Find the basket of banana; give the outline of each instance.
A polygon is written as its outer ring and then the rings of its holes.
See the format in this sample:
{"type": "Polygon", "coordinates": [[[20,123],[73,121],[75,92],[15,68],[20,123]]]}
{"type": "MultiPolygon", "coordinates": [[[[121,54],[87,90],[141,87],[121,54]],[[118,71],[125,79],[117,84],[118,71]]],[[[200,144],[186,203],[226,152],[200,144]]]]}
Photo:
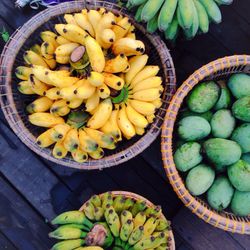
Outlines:
{"type": "Polygon", "coordinates": [[[125,10],[112,3],[104,1],[75,1],[63,3],[48,9],[35,16],[14,34],[4,49],[1,59],[1,106],[7,120],[18,137],[32,150],[47,159],[66,166],[82,169],[99,169],[119,164],[130,159],[141,152],[152,143],[159,133],[161,128],[168,104],[175,90],[175,73],[172,60],[167,48],[158,36],[153,36],[146,33],[143,27],[134,22],[133,18],[128,15],[125,10]]]}
{"type": "Polygon", "coordinates": [[[49,237],[54,238],[61,241],[52,246],[52,250],[72,249],[99,250],[107,249],[118,250],[141,250],[145,249],[166,250],[174,250],[175,246],[173,234],[171,230],[170,223],[163,215],[160,206],[155,206],[143,197],[133,193],[121,191],[105,192],[100,195],[94,195],[81,207],[79,211],[70,211],[62,213],[52,220],[52,225],[58,225],[58,228],[49,234],[49,237]]]}

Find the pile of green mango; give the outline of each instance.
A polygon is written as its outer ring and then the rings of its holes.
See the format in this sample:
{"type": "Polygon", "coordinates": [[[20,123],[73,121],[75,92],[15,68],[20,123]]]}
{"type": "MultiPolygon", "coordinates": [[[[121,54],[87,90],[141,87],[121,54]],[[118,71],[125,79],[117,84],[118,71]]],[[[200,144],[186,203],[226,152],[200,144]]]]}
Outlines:
{"type": "Polygon", "coordinates": [[[174,161],[177,169],[182,172],[185,179],[186,186],[192,195],[197,196],[202,195],[211,207],[219,211],[226,209],[230,209],[235,215],[242,216],[246,216],[250,215],[250,76],[243,73],[232,74],[228,80],[211,81],[203,82],[196,85],[186,98],[183,104],[185,107],[180,111],[175,129],[177,139],[175,145],[174,161]]]}

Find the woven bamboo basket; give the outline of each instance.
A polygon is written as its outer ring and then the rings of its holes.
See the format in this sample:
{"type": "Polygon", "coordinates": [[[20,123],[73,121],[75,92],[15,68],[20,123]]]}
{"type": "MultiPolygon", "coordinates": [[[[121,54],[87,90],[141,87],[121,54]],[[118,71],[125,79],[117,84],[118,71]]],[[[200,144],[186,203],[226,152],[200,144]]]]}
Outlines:
{"type": "Polygon", "coordinates": [[[132,158],[143,151],[147,147],[151,144],[160,132],[167,107],[175,90],[175,72],[172,59],[166,46],[157,35],[153,36],[147,33],[144,27],[134,22],[133,18],[124,9],[113,3],[105,1],[87,1],[82,0],[78,1],[66,2],[47,9],[41,12],[26,23],[12,35],[9,41],[4,48],[1,58],[0,76],[1,74],[0,97],[1,107],[8,123],[22,142],[39,155],[53,162],[70,167],[89,170],[96,169],[100,169],[120,164],[132,158]],[[14,75],[14,69],[18,66],[23,64],[22,56],[25,50],[29,49],[32,45],[38,42],[41,43],[39,33],[44,30],[50,30],[54,31],[54,24],[59,23],[66,23],[63,19],[63,14],[81,11],[83,8],[94,9],[99,7],[103,7],[115,13],[121,13],[129,17],[137,29],[137,37],[145,42],[146,47],[146,51],[149,55],[149,63],[155,64],[160,66],[160,74],[165,81],[164,91],[162,95],[163,105],[157,112],[155,121],[149,127],[144,136],[136,137],[131,140],[121,142],[115,150],[105,152],[105,157],[100,160],[89,160],[84,163],[79,163],[75,162],[69,157],[62,159],[55,159],[51,154],[51,148],[42,149],[36,144],[35,139],[43,130],[31,125],[28,121],[27,113],[25,113],[25,106],[33,100],[30,97],[20,94],[17,89],[18,80],[14,75]]]}
{"type": "Polygon", "coordinates": [[[175,166],[173,158],[173,151],[172,147],[173,143],[173,134],[175,122],[180,108],[184,99],[187,95],[194,87],[197,84],[201,81],[212,80],[217,80],[229,77],[233,73],[240,73],[238,72],[250,73],[250,56],[244,55],[235,55],[216,60],[204,66],[193,73],[181,86],[177,91],[170,103],[164,122],[162,130],[162,138],[161,145],[162,157],[166,173],[170,182],[178,196],[191,211],[206,222],[221,229],[235,233],[246,234],[250,235],[250,216],[246,217],[235,216],[233,213],[224,211],[223,212],[219,212],[213,209],[203,200],[197,197],[193,197],[185,187],[183,180],[175,166]]]}
{"type": "MultiPolygon", "coordinates": [[[[114,197],[120,195],[122,195],[126,197],[126,198],[130,198],[136,200],[136,201],[139,200],[145,201],[148,207],[153,207],[154,205],[154,204],[145,198],[137,194],[125,191],[113,191],[111,192],[114,197]]],[[[168,245],[169,245],[167,249],[165,250],[175,250],[175,243],[174,236],[172,230],[169,230],[168,245]]],[[[83,211],[83,207],[87,201],[86,201],[79,210],[82,211],[83,211]]],[[[166,219],[164,215],[162,213],[162,218],[166,219]]],[[[101,196],[103,195],[102,193],[101,196]]]]}

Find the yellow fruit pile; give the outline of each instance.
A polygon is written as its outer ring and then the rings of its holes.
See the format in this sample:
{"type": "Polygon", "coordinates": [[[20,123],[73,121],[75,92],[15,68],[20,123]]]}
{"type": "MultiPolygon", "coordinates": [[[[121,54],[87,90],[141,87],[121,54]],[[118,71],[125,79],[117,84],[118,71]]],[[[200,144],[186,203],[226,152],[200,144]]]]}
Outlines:
{"type": "Polygon", "coordinates": [[[115,15],[102,8],[97,10],[88,10],[84,9],[81,13],[65,14],[64,18],[67,24],[56,24],[55,29],[58,34],[51,31],[44,31],[39,35],[44,42],[40,45],[36,44],[24,53],[25,66],[19,66],[16,70],[16,77],[22,80],[17,87],[22,94],[35,95],[40,96],[26,107],[29,114],[29,121],[34,125],[49,128],[37,138],[37,143],[42,147],[48,147],[55,143],[52,155],[57,158],[64,158],[69,151],[76,162],[84,162],[90,157],[99,160],[104,154],[103,149],[114,149],[117,142],[122,140],[122,135],[128,140],[137,134],[142,135],[149,123],[153,122],[155,112],[162,104],[160,96],[163,90],[161,77],[157,76],[160,67],[152,65],[147,65],[148,55],[144,54],[145,48],[143,41],[136,40],[135,29],[128,18],[121,15],[115,15]]]}

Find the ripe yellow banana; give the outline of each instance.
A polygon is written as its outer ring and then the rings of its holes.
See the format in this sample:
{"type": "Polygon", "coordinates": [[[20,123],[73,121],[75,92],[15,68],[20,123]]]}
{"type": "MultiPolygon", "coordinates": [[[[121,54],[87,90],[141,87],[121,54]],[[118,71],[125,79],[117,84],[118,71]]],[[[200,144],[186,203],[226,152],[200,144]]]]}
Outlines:
{"type": "Polygon", "coordinates": [[[41,50],[41,46],[37,44],[33,45],[30,49],[32,51],[41,56],[42,56],[41,50]]]}
{"type": "Polygon", "coordinates": [[[40,65],[46,68],[48,68],[48,66],[46,62],[45,62],[41,56],[30,50],[29,50],[25,52],[23,57],[26,63],[29,65],[33,64],[34,65],[40,65]]]}
{"type": "Polygon", "coordinates": [[[32,74],[33,70],[32,72],[32,68],[23,66],[20,66],[16,68],[15,73],[16,77],[21,80],[27,80],[29,79],[29,75],[32,74]]]}
{"type": "Polygon", "coordinates": [[[49,59],[43,58],[46,63],[49,67],[51,69],[55,69],[55,68],[57,65],[57,63],[55,59],[53,58],[49,59]]]}
{"type": "Polygon", "coordinates": [[[89,33],[92,37],[95,37],[95,32],[93,28],[91,23],[89,21],[87,15],[85,15],[82,13],[78,13],[74,14],[74,19],[77,24],[78,25],[84,30],[89,33]]]}
{"type": "Polygon", "coordinates": [[[94,71],[98,72],[102,72],[105,66],[105,59],[104,54],[101,47],[97,41],[95,39],[88,35],[86,35],[85,38],[85,44],[87,53],[89,57],[90,63],[93,70],[94,71]]]}
{"type": "Polygon", "coordinates": [[[132,87],[139,82],[140,82],[150,77],[156,76],[158,73],[160,68],[158,67],[160,66],[148,65],[144,67],[141,71],[137,73],[133,79],[131,81],[130,86],[132,87]]]}
{"type": "Polygon", "coordinates": [[[41,53],[44,58],[49,59],[53,59],[54,57],[54,55],[53,55],[56,49],[53,44],[54,43],[48,42],[43,42],[41,46],[41,53]]]}
{"type": "Polygon", "coordinates": [[[146,64],[148,60],[148,55],[144,54],[146,55],[135,56],[129,59],[130,69],[125,75],[126,83],[129,84],[130,84],[133,79],[137,74],[139,72],[143,69],[146,64]]]}
{"type": "Polygon", "coordinates": [[[60,89],[56,87],[54,87],[49,89],[48,89],[45,94],[45,96],[52,100],[57,100],[61,98],[59,94],[60,93],[60,89]]]}
{"type": "Polygon", "coordinates": [[[41,97],[37,99],[28,105],[27,104],[26,110],[29,112],[27,113],[43,112],[49,110],[53,103],[54,102],[47,97],[45,96],[43,97],[41,97]]]}
{"type": "Polygon", "coordinates": [[[92,138],[96,141],[101,148],[112,149],[114,149],[116,147],[114,138],[110,135],[108,135],[98,130],[93,129],[89,128],[84,128],[85,132],[92,138]]]}
{"type": "Polygon", "coordinates": [[[101,86],[97,87],[97,91],[100,98],[105,99],[109,97],[110,95],[110,90],[106,84],[102,84],[101,86]]]}
{"type": "Polygon", "coordinates": [[[55,125],[62,124],[64,123],[64,119],[60,117],[54,116],[53,114],[41,112],[37,112],[39,113],[36,113],[29,115],[29,121],[34,125],[42,127],[54,127],[55,125]]]}
{"type": "Polygon", "coordinates": [[[155,100],[151,102],[155,107],[157,109],[161,107],[162,106],[162,102],[161,98],[159,98],[155,99],[155,100]]]}
{"type": "Polygon", "coordinates": [[[117,120],[118,125],[122,133],[125,138],[130,139],[136,134],[135,129],[133,125],[129,120],[127,116],[126,109],[125,105],[123,105],[119,111],[118,113],[117,120]]]}
{"type": "Polygon", "coordinates": [[[82,45],[86,44],[85,43],[85,39],[84,38],[87,34],[88,33],[79,27],[73,24],[56,24],[55,27],[56,31],[62,36],[66,39],[72,42],[78,43],[82,45]]]}
{"type": "Polygon", "coordinates": [[[52,153],[53,156],[58,159],[62,159],[62,158],[66,157],[66,156],[68,152],[66,148],[64,147],[63,142],[59,141],[58,140],[54,146],[52,153]]]}
{"type": "Polygon", "coordinates": [[[133,93],[132,97],[134,98],[132,99],[143,101],[153,101],[158,98],[159,98],[162,93],[162,89],[158,88],[150,88],[152,89],[141,90],[137,92],[133,93]]]}
{"type": "Polygon", "coordinates": [[[71,14],[66,14],[65,13],[64,18],[67,24],[73,24],[77,26],[78,26],[78,25],[73,15],[71,14]]]}
{"type": "Polygon", "coordinates": [[[54,102],[50,109],[50,112],[55,115],[58,116],[63,116],[67,115],[70,111],[70,109],[67,104],[66,100],[58,100],[54,102]]]}
{"type": "Polygon", "coordinates": [[[76,162],[81,163],[86,162],[88,159],[88,154],[84,151],[78,148],[76,151],[72,152],[71,153],[71,154],[73,158],[76,162]]]}
{"type": "Polygon", "coordinates": [[[80,80],[83,82],[81,86],[76,89],[75,92],[74,91],[76,97],[82,99],[86,99],[93,95],[95,91],[96,88],[92,85],[91,85],[89,81],[85,79],[80,80]]]}
{"type": "Polygon", "coordinates": [[[125,37],[115,41],[115,42],[112,47],[112,50],[115,55],[121,54],[122,53],[126,55],[126,56],[141,55],[145,52],[145,46],[143,42],[139,40],[135,40],[132,38],[125,37]]]}
{"type": "Polygon", "coordinates": [[[88,98],[85,104],[86,110],[88,112],[90,112],[97,108],[98,104],[99,106],[100,99],[99,95],[97,91],[98,90],[96,90],[93,95],[88,98]]]}
{"type": "Polygon", "coordinates": [[[124,80],[120,77],[116,75],[109,73],[103,73],[104,79],[104,83],[111,88],[117,90],[121,90],[123,88],[124,84],[124,80]]]}
{"type": "Polygon", "coordinates": [[[78,47],[80,45],[77,43],[69,43],[61,45],[56,48],[55,53],[56,57],[66,57],[71,55],[71,54],[74,50],[74,49],[78,47]]]}
{"type": "Polygon", "coordinates": [[[52,43],[55,48],[59,45],[58,44],[56,40],[57,34],[54,33],[50,31],[44,31],[40,33],[40,35],[41,39],[45,42],[49,42],[52,43]]]}
{"type": "Polygon", "coordinates": [[[63,143],[63,144],[67,151],[71,152],[75,152],[78,148],[80,144],[79,140],[78,133],[77,129],[73,128],[71,128],[66,135],[64,140],[63,143]]]}
{"type": "Polygon", "coordinates": [[[129,104],[138,112],[143,115],[150,115],[155,113],[156,108],[154,104],[148,102],[136,100],[131,100],[133,99],[129,100],[129,104]]]}
{"type": "Polygon", "coordinates": [[[55,126],[52,128],[51,137],[53,140],[57,142],[58,141],[62,142],[65,138],[66,134],[67,134],[71,127],[67,124],[66,123],[62,124],[59,124],[55,126]]]}
{"type": "Polygon", "coordinates": [[[107,49],[109,49],[112,45],[116,39],[116,37],[114,31],[111,29],[105,29],[101,32],[100,36],[101,44],[102,48],[107,49]]]}
{"type": "Polygon", "coordinates": [[[114,31],[115,35],[115,36],[117,40],[124,37],[128,33],[128,29],[129,30],[131,26],[131,22],[128,17],[125,17],[121,19],[117,24],[113,26],[112,30],[114,31]]]}
{"type": "Polygon", "coordinates": [[[56,39],[57,44],[58,42],[58,46],[61,45],[65,44],[70,43],[70,41],[62,36],[57,36],[56,39]]]}
{"type": "Polygon", "coordinates": [[[153,77],[151,77],[141,81],[136,84],[135,85],[132,89],[132,91],[133,93],[141,90],[144,90],[152,88],[156,88],[160,86],[161,86],[162,82],[162,81],[161,77],[155,76],[153,77]]]}
{"type": "Polygon", "coordinates": [[[98,129],[102,127],[106,123],[110,116],[112,111],[112,103],[110,98],[104,100],[99,104],[97,109],[93,115],[89,120],[87,124],[88,127],[94,129],[98,129]]]}
{"type": "Polygon", "coordinates": [[[56,59],[55,59],[57,63],[62,64],[69,64],[70,60],[70,56],[56,56],[56,59]]]}
{"type": "Polygon", "coordinates": [[[126,112],[127,116],[130,121],[134,126],[144,128],[148,125],[148,121],[147,120],[143,115],[136,111],[133,107],[128,104],[126,106],[126,112]]]}
{"type": "Polygon", "coordinates": [[[135,27],[134,25],[131,25],[125,37],[130,38],[136,40],[135,27]]]}
{"type": "Polygon", "coordinates": [[[67,102],[68,107],[71,109],[75,109],[81,106],[84,100],[79,98],[75,98],[67,102]]]}
{"type": "Polygon", "coordinates": [[[20,93],[21,92],[22,94],[31,95],[35,94],[35,93],[32,88],[30,82],[31,81],[22,81],[20,82],[19,82],[17,87],[20,93]]]}
{"type": "Polygon", "coordinates": [[[45,95],[47,89],[48,91],[49,87],[49,86],[44,83],[40,81],[32,74],[31,74],[29,78],[30,85],[32,90],[37,94],[41,96],[45,95]]]}
{"type": "Polygon", "coordinates": [[[127,69],[128,65],[129,66],[128,62],[128,58],[123,54],[119,54],[114,58],[106,61],[105,65],[104,72],[111,73],[117,73],[122,72],[127,69]]]}
{"type": "Polygon", "coordinates": [[[65,87],[60,89],[60,94],[61,98],[68,100],[76,99],[76,92],[75,92],[79,87],[83,86],[83,85],[86,80],[84,79],[78,81],[72,85],[68,87],[65,87]]]}
{"type": "Polygon", "coordinates": [[[99,147],[96,151],[87,153],[91,156],[91,158],[98,160],[96,159],[100,159],[104,156],[104,152],[103,149],[99,147]]]}
{"type": "Polygon", "coordinates": [[[96,10],[89,10],[87,13],[87,15],[88,19],[92,26],[95,32],[95,36],[94,37],[96,36],[98,24],[99,24],[102,17],[102,15],[96,10]]]}
{"type": "Polygon", "coordinates": [[[104,82],[104,78],[103,74],[102,74],[98,72],[92,71],[91,73],[90,71],[90,76],[88,77],[88,81],[94,86],[96,87],[101,86],[104,82]]]}
{"type": "Polygon", "coordinates": [[[155,115],[153,114],[149,115],[147,115],[146,118],[150,124],[151,123],[154,121],[155,117],[155,115]]]}
{"type": "Polygon", "coordinates": [[[135,126],[135,130],[137,135],[143,135],[145,133],[145,129],[144,128],[135,126]]]}
{"type": "Polygon", "coordinates": [[[99,146],[97,142],[86,133],[83,129],[79,129],[79,136],[80,148],[84,151],[88,153],[93,152],[97,150],[99,146]]]}
{"type": "Polygon", "coordinates": [[[51,135],[51,131],[52,133],[53,128],[51,128],[47,130],[37,137],[37,143],[39,146],[45,148],[43,147],[48,147],[56,142],[52,139],[51,135]]]}
{"type": "Polygon", "coordinates": [[[49,81],[56,87],[62,88],[64,87],[68,87],[72,85],[78,81],[79,81],[79,78],[75,77],[65,76],[66,77],[61,77],[61,75],[52,71],[48,74],[49,81]]]}

